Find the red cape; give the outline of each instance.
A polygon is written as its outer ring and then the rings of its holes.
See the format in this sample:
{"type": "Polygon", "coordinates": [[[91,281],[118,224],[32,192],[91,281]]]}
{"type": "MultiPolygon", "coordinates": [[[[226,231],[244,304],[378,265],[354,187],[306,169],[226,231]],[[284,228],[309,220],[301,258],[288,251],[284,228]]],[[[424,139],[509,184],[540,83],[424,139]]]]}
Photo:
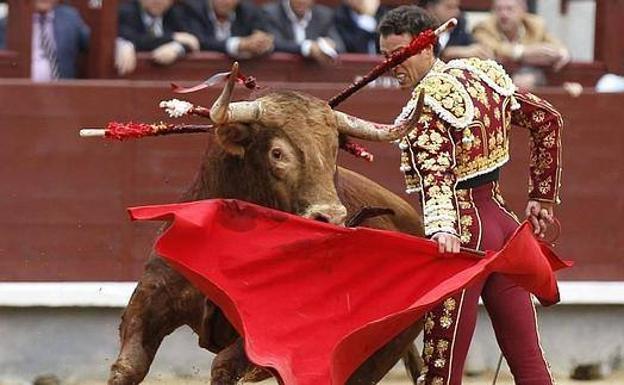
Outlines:
{"type": "Polygon", "coordinates": [[[172,224],[156,243],[156,251],[220,307],[245,340],[245,349],[250,360],[261,366],[273,368],[286,385],[344,384],[353,371],[373,353],[401,331],[421,318],[425,311],[444,298],[492,272],[506,273],[546,304],[557,303],[559,296],[553,271],[571,265],[562,261],[547,247],[536,241],[528,224],[523,224],[501,252],[488,252],[484,259],[465,253],[450,257],[440,257],[435,242],[399,233],[363,228],[346,228],[313,221],[248,203],[232,200],[209,200],[189,203],[132,208],[130,212],[132,219],[170,219],[172,224]]]}

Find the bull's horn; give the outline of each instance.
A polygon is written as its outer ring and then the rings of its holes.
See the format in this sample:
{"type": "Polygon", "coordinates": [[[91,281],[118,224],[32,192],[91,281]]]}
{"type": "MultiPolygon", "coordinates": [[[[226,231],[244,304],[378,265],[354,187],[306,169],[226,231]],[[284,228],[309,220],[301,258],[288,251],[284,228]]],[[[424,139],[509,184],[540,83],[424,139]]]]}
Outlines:
{"type": "Polygon", "coordinates": [[[258,101],[246,102],[241,102],[231,103],[232,96],[234,87],[237,81],[239,72],[238,71],[239,66],[238,62],[234,62],[232,69],[225,86],[222,92],[210,110],[210,118],[215,124],[220,125],[228,123],[247,123],[259,120],[261,111],[260,105],[258,101]]]}
{"type": "Polygon", "coordinates": [[[424,94],[422,91],[418,97],[417,106],[412,111],[409,117],[400,123],[393,125],[380,124],[368,121],[337,111],[334,112],[337,120],[339,132],[346,135],[364,140],[381,142],[382,141],[391,141],[399,139],[408,134],[416,125],[422,110],[424,102],[424,94]]]}

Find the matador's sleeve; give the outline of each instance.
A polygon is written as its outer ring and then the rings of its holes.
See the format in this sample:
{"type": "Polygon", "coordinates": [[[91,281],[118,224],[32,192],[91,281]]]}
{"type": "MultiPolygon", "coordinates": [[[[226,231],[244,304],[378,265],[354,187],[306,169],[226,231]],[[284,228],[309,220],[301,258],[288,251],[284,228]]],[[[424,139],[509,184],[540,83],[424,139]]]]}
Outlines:
{"type": "Polygon", "coordinates": [[[413,161],[421,183],[421,194],[425,235],[430,236],[439,232],[445,232],[458,236],[461,232],[459,228],[456,195],[455,191],[456,179],[453,169],[456,163],[454,150],[455,146],[450,131],[450,125],[438,117],[429,107],[425,107],[418,124],[418,128],[412,132],[410,140],[413,153],[413,161]]]}
{"type": "Polygon", "coordinates": [[[530,93],[518,93],[514,95],[520,104],[520,108],[512,112],[512,124],[527,128],[530,132],[530,165],[529,198],[535,200],[556,203],[560,203],[559,197],[561,181],[561,154],[562,150],[561,139],[561,132],[563,123],[561,114],[548,102],[530,93]]]}

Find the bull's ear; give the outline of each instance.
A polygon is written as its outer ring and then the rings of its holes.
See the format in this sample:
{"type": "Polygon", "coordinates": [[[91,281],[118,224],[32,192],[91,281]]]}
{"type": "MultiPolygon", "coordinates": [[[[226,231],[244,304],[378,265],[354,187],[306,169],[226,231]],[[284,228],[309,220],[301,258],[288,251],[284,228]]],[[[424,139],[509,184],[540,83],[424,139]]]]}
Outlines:
{"type": "Polygon", "coordinates": [[[243,157],[245,153],[245,144],[248,143],[251,136],[251,127],[244,124],[230,124],[217,127],[216,132],[217,141],[226,152],[236,156],[243,157]]]}

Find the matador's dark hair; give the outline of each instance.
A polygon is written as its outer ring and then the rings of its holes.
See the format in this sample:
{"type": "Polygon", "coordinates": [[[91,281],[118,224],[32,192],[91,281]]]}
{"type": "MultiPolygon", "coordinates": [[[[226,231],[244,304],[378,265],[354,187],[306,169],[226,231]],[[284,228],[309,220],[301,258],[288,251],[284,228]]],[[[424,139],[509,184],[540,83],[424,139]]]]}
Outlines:
{"type": "Polygon", "coordinates": [[[441,1],[442,0],[421,0],[417,2],[417,5],[424,8],[427,6],[431,5],[435,5],[441,1]]]}
{"type": "Polygon", "coordinates": [[[416,36],[421,32],[427,29],[434,29],[437,27],[437,23],[429,13],[421,7],[415,6],[400,6],[388,12],[381,20],[378,28],[379,32],[382,36],[387,36],[395,34],[400,35],[406,33],[416,36]]]}

